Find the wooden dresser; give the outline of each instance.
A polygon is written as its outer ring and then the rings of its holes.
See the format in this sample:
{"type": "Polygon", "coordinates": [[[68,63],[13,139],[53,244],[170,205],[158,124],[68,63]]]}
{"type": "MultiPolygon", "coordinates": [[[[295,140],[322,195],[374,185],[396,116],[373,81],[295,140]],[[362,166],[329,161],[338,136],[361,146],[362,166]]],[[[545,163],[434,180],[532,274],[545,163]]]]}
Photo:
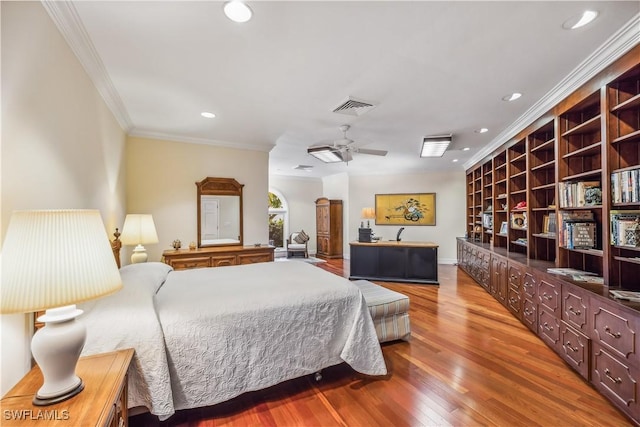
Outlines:
{"type": "Polygon", "coordinates": [[[175,250],[168,250],[163,252],[163,262],[171,266],[176,270],[209,267],[215,267],[247,264],[263,262],[270,262],[274,260],[274,251],[275,247],[267,245],[261,246],[223,246],[199,248],[194,250],[185,249],[175,250]]]}
{"type": "Polygon", "coordinates": [[[343,206],[341,200],[330,200],[326,198],[320,198],[316,200],[316,210],[317,248],[316,255],[323,258],[343,258],[343,206]]]}
{"type": "Polygon", "coordinates": [[[134,353],[133,348],[114,352],[94,355],[80,358],[76,370],[77,374],[85,384],[84,390],[74,397],[56,404],[45,406],[35,406],[32,402],[33,397],[42,384],[43,380],[40,369],[36,366],[3,397],[0,405],[2,409],[1,426],[45,426],[49,427],[62,426],[81,426],[124,427],[128,426],[127,393],[127,372],[134,353]]]}

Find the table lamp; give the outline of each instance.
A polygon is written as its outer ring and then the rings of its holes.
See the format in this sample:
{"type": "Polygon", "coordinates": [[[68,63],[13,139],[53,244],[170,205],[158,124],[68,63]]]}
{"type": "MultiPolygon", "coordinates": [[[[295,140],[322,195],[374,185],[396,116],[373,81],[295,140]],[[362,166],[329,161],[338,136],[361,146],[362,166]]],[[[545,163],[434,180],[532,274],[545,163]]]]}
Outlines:
{"type": "Polygon", "coordinates": [[[362,209],[362,213],[361,214],[362,218],[367,220],[367,227],[365,228],[370,228],[370,224],[369,220],[371,219],[375,219],[376,217],[375,213],[375,209],[370,207],[367,207],[362,209]]]}
{"type": "Polygon", "coordinates": [[[0,278],[0,314],[27,313],[46,309],[46,313],[37,319],[46,325],[35,333],[31,345],[32,354],[43,374],[44,382],[33,399],[35,405],[43,406],[63,401],[81,392],[85,384],[75,373],[76,365],[85,342],[86,330],[82,323],[74,319],[83,312],[74,304],[112,294],[122,288],[122,282],[99,211],[95,210],[48,210],[44,211],[15,211],[11,218],[2,250],[2,270],[0,278]]]}
{"type": "Polygon", "coordinates": [[[131,263],[137,263],[146,262],[148,258],[144,244],[153,244],[158,243],[158,239],[153,219],[151,214],[128,214],[125,219],[124,225],[120,239],[123,245],[136,245],[131,256],[131,263]]]}

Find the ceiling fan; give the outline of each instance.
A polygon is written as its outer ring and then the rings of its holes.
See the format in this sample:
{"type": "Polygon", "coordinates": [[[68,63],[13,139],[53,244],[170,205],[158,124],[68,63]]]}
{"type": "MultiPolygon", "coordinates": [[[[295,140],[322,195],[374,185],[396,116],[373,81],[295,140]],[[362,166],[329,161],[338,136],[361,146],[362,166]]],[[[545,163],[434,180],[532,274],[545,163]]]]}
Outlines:
{"type": "Polygon", "coordinates": [[[327,163],[340,162],[348,162],[353,160],[352,153],[366,154],[380,156],[385,156],[388,151],[381,150],[361,148],[354,145],[355,142],[347,137],[347,132],[350,128],[350,125],[340,125],[339,129],[343,132],[343,139],[334,140],[332,145],[326,144],[312,146],[307,149],[307,152],[320,160],[327,163]]]}

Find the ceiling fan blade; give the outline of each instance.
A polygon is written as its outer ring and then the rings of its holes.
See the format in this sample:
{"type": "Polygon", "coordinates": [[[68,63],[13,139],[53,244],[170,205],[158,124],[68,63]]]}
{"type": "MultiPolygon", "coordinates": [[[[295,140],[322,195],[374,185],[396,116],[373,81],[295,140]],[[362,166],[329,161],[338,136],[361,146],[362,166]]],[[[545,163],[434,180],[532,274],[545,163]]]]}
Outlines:
{"type": "Polygon", "coordinates": [[[359,148],[355,150],[355,151],[361,154],[365,154],[381,156],[385,156],[388,152],[385,150],[368,149],[364,148],[359,148]]]}

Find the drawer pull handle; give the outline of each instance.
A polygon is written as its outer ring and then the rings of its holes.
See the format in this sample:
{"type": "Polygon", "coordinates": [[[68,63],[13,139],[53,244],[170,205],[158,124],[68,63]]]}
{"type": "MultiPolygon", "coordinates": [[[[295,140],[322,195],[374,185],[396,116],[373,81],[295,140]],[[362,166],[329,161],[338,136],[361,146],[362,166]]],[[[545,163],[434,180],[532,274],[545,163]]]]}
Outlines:
{"type": "Polygon", "coordinates": [[[573,347],[571,346],[571,342],[569,341],[568,340],[566,344],[565,344],[568,349],[574,352],[578,352],[579,349],[577,347],[573,347]]]}
{"type": "Polygon", "coordinates": [[[572,308],[574,307],[569,307],[568,311],[574,315],[576,316],[580,316],[582,311],[578,310],[577,311],[572,308]]]}
{"type": "Polygon", "coordinates": [[[621,337],[621,333],[619,332],[612,333],[610,328],[608,327],[610,326],[605,326],[604,330],[606,334],[612,337],[617,339],[621,337]]]}
{"type": "Polygon", "coordinates": [[[616,384],[618,384],[622,383],[622,379],[620,377],[614,378],[611,374],[610,370],[609,369],[605,369],[605,376],[610,380],[616,384]]]}
{"type": "Polygon", "coordinates": [[[547,330],[548,331],[553,331],[553,327],[550,327],[546,321],[543,325],[543,328],[547,330]]]}
{"type": "Polygon", "coordinates": [[[545,291],[543,294],[543,298],[544,298],[549,301],[553,299],[554,298],[550,295],[548,295],[545,291]]]}

